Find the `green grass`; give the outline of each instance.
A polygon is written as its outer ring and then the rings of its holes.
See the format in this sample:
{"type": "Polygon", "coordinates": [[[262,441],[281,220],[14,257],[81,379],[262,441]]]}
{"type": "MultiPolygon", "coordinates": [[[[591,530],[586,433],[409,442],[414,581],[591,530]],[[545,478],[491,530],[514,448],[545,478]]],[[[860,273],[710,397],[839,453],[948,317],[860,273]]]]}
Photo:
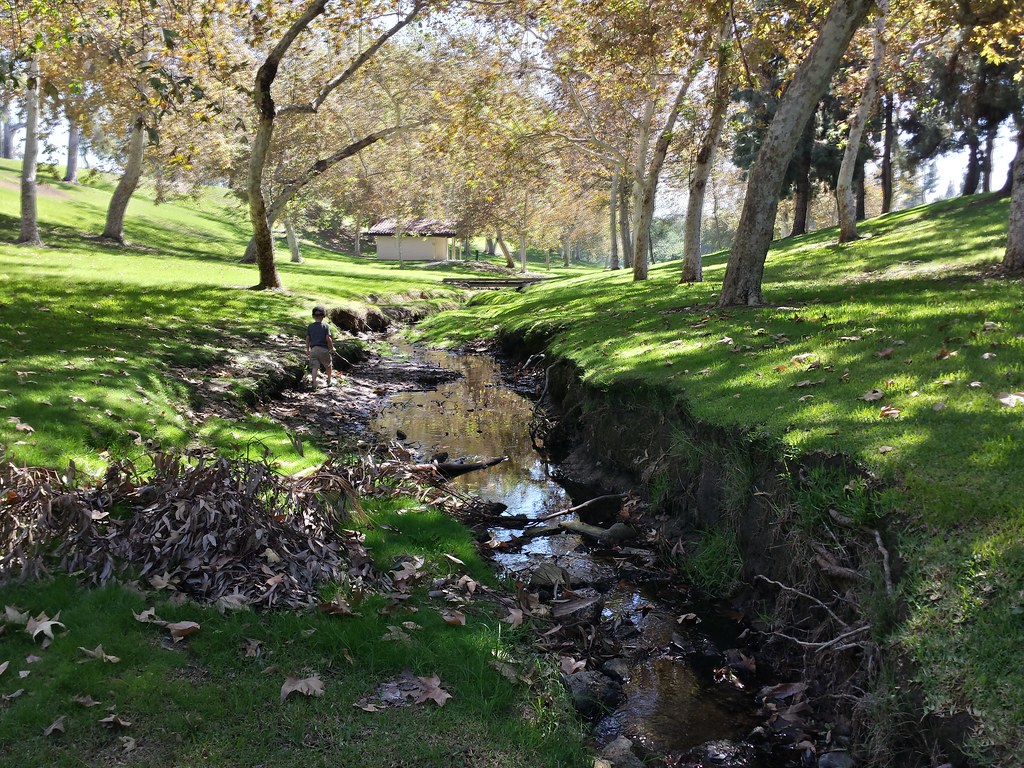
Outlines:
{"type": "MultiPolygon", "coordinates": [[[[244,212],[225,189],[208,189],[196,200],[154,204],[144,189],[129,205],[125,228],[127,248],[97,242],[94,236],[102,230],[110,184],[103,176],[82,187],[49,181],[40,187],[39,213],[45,249],[13,246],[18,226],[18,163],[0,161],[0,366],[0,444],[7,444],[8,456],[19,463],[61,467],[71,460],[88,471],[98,471],[109,457],[130,457],[142,451],[138,443],[152,440],[164,447],[181,446],[223,430],[218,423],[203,428],[185,415],[191,389],[185,379],[205,376],[207,369],[263,352],[270,333],[292,333],[299,351],[310,306],[321,303],[331,306],[364,304],[372,293],[378,302],[450,306],[463,295],[439,284],[444,272],[409,269],[304,246],[305,264],[291,264],[281,248],[279,267],[287,293],[244,290],[258,281],[255,266],[237,264],[249,236],[244,212]],[[18,430],[12,417],[35,431],[18,430]]],[[[303,462],[280,431],[275,440],[283,462],[296,469],[316,462],[316,453],[303,462]]],[[[234,431],[255,427],[249,438],[264,439],[266,425],[239,423],[234,431]]]]}
{"type": "Polygon", "coordinates": [[[482,766],[582,766],[587,764],[580,731],[553,674],[538,674],[536,686],[512,685],[491,663],[499,659],[528,662],[527,633],[499,622],[503,612],[481,601],[459,606],[467,618],[465,626],[450,626],[438,614],[452,605],[426,596],[431,578],[466,572],[480,579],[488,578],[489,567],[476,556],[467,531],[437,512],[390,503],[371,505],[370,514],[380,527],[368,532],[375,560],[386,569],[396,554],[427,554],[426,582],[397,613],[381,613],[388,600],[372,594],[356,606],[357,616],[241,611],[224,615],[191,603],[176,605],[120,586],[84,591],[67,576],[46,584],[0,588],[0,604],[59,616],[68,629],[45,650],[17,625],[7,624],[0,659],[11,664],[0,680],[0,693],[24,689],[23,696],[0,706],[0,763],[27,766],[136,765],[144,766],[233,765],[449,766],[455,763],[482,766]],[[452,697],[442,709],[433,704],[368,713],[353,705],[406,669],[421,677],[436,674],[452,697]],[[202,630],[177,646],[166,641],[164,629],[135,621],[133,613],[154,605],[163,620],[199,622],[202,630]],[[285,676],[306,677],[318,673],[326,689],[321,698],[292,695],[283,705],[278,698],[285,676]],[[409,642],[383,640],[390,626],[412,621],[422,628],[406,630],[409,642]],[[121,662],[112,664],[87,659],[78,646],[92,649],[99,645],[121,662]],[[133,724],[124,731],[111,731],[97,722],[112,712],[133,724]],[[66,733],[43,737],[42,731],[63,714],[66,733]],[[259,640],[260,656],[248,658],[242,651],[245,640],[259,640]],[[88,710],[71,699],[86,694],[102,704],[88,710]],[[443,557],[442,552],[454,553],[467,564],[464,568],[443,557]],[[121,736],[135,739],[135,749],[125,753],[121,736]]]}
{"type": "Polygon", "coordinates": [[[728,255],[720,252],[705,259],[705,284],[679,285],[679,262],[653,266],[648,282],[634,283],[627,273],[590,275],[529,288],[525,293],[480,295],[465,308],[429,319],[419,329],[429,341],[455,343],[473,336],[512,333],[531,336],[578,367],[587,383],[599,390],[628,381],[683,405],[699,422],[733,429],[778,447],[779,455],[845,454],[892,488],[880,500],[846,493],[847,514],[867,524],[886,514],[903,534],[908,566],[901,587],[911,615],[889,640],[918,663],[918,679],[931,710],[944,715],[971,707],[982,719],[971,747],[982,753],[987,744],[999,744],[1012,755],[1024,746],[1024,664],[1020,660],[1024,553],[1019,543],[1024,520],[1024,409],[1006,407],[997,399],[1001,393],[1024,391],[1024,283],[986,277],[1005,249],[1008,202],[978,195],[891,214],[859,224],[863,240],[839,246],[835,229],[775,242],[765,268],[766,307],[719,310],[714,307],[728,255]],[[939,597],[929,596],[928,585],[937,580],[948,582],[939,597]],[[885,392],[880,400],[861,399],[873,388],[885,392]],[[898,418],[883,417],[882,406],[898,408],[898,418]]]}

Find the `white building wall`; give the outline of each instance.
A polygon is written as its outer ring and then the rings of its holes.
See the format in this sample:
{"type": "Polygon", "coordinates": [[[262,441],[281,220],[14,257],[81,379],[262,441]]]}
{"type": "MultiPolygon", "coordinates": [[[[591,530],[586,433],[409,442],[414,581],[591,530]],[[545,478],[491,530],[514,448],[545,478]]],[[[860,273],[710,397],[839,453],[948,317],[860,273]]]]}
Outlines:
{"type": "Polygon", "coordinates": [[[393,261],[399,261],[399,239],[401,243],[401,255],[403,261],[444,261],[447,257],[447,239],[442,237],[423,237],[405,236],[401,238],[389,236],[376,236],[377,256],[378,260],[393,261]]]}

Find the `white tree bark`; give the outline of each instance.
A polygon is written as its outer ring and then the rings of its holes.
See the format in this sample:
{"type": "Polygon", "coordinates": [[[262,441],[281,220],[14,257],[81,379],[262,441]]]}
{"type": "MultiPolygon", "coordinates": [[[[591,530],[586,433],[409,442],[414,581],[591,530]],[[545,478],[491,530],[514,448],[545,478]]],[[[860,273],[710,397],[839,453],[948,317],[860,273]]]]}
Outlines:
{"type": "Polygon", "coordinates": [[[837,179],[836,195],[840,229],[840,243],[853,241],[859,238],[857,231],[857,199],[853,181],[856,168],[859,151],[868,120],[875,103],[886,48],[885,25],[888,8],[888,0],[878,0],[880,16],[876,19],[873,34],[873,55],[869,67],[858,107],[850,122],[848,139],[837,179]]]}
{"type": "Polygon", "coordinates": [[[509,269],[514,269],[516,265],[509,248],[502,236],[500,228],[496,232],[496,238],[497,244],[501,251],[506,262],[506,267],[509,269]]]}
{"type": "Polygon", "coordinates": [[[26,134],[21,179],[21,213],[18,244],[37,246],[42,245],[38,227],[37,196],[38,130],[40,105],[40,72],[38,59],[33,58],[29,64],[25,94],[26,134]]]}
{"type": "Polygon", "coordinates": [[[610,252],[608,268],[615,271],[620,269],[617,233],[617,225],[616,221],[617,209],[617,199],[619,183],[619,169],[616,164],[612,177],[609,196],[609,218],[610,252]]]}
{"type": "Polygon", "coordinates": [[[296,234],[291,216],[287,213],[283,218],[283,223],[285,227],[286,237],[287,242],[291,256],[291,263],[302,263],[303,260],[300,251],[299,243],[296,234]]]}
{"type": "Polygon", "coordinates": [[[132,196],[138,185],[142,172],[145,141],[145,130],[143,118],[137,115],[130,129],[128,145],[128,153],[124,171],[116,187],[108,207],[105,227],[101,237],[124,244],[123,226],[126,210],[132,196]]]}
{"type": "Polygon", "coordinates": [[[786,89],[751,171],[740,219],[717,306],[763,305],[762,284],[765,259],[772,239],[779,198],[786,169],[801,133],[827,86],[854,33],[864,20],[874,0],[834,0],[817,39],[786,89]]]}
{"type": "Polygon", "coordinates": [[[69,120],[66,173],[63,178],[64,183],[78,184],[78,166],[80,146],[80,138],[81,134],[79,126],[75,123],[69,120]]]}
{"type": "Polygon", "coordinates": [[[730,55],[727,42],[730,29],[726,26],[720,31],[718,43],[719,48],[716,74],[712,97],[712,109],[707,130],[698,149],[688,191],[688,199],[684,230],[683,264],[681,282],[702,282],[701,234],[704,204],[708,180],[713,166],[718,144],[721,138],[729,105],[731,84],[730,55]]]}
{"type": "Polygon", "coordinates": [[[1023,135],[1018,140],[1018,148],[1014,162],[1007,242],[1006,250],[1004,255],[1003,266],[1011,273],[1024,273],[1024,139],[1024,120],[1018,124],[1018,131],[1023,135]]]}

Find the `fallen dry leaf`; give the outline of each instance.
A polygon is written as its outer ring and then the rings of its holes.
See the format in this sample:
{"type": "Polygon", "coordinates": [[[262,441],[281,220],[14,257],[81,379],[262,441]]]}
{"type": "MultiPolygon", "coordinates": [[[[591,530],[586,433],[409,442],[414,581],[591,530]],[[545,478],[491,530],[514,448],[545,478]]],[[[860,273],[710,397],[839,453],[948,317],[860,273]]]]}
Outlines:
{"type": "Polygon", "coordinates": [[[891,446],[887,445],[883,445],[878,448],[878,452],[883,454],[889,453],[895,449],[891,446]]]}
{"type": "Polygon", "coordinates": [[[142,623],[154,623],[165,627],[168,623],[163,621],[155,615],[155,607],[151,607],[139,613],[132,612],[136,620],[142,623]]]}
{"type": "Polygon", "coordinates": [[[897,418],[902,414],[900,409],[890,405],[885,405],[880,410],[880,416],[883,418],[897,418]]]}
{"type": "Polygon", "coordinates": [[[40,632],[47,638],[54,639],[53,631],[56,626],[66,629],[65,625],[59,621],[60,612],[59,610],[52,620],[44,613],[40,613],[37,617],[28,619],[25,631],[32,636],[33,641],[40,632]]]}
{"type": "Polygon", "coordinates": [[[243,640],[242,648],[245,657],[259,657],[261,652],[261,642],[262,641],[248,638],[243,640]]]}
{"type": "Polygon", "coordinates": [[[133,724],[129,721],[123,720],[117,715],[110,715],[99,720],[100,723],[112,728],[129,728],[133,724]]]}
{"type": "Polygon", "coordinates": [[[136,748],[137,744],[135,739],[131,737],[126,736],[122,736],[120,739],[122,746],[123,752],[127,753],[132,751],[136,748]]]}
{"type": "Polygon", "coordinates": [[[696,614],[691,612],[692,613],[687,613],[680,616],[676,619],[677,623],[681,624],[685,622],[692,622],[695,624],[701,623],[701,619],[696,614]]]}
{"type": "Polygon", "coordinates": [[[440,613],[443,620],[450,625],[455,626],[463,626],[466,622],[466,616],[459,611],[455,610],[446,610],[440,613]]]}
{"type": "Polygon", "coordinates": [[[67,716],[61,715],[43,731],[43,736],[49,736],[55,733],[64,733],[65,731],[64,721],[67,716]]]}
{"type": "Polygon", "coordinates": [[[334,597],[330,602],[322,603],[318,606],[318,610],[329,615],[346,616],[354,616],[356,615],[347,601],[339,594],[334,597]]]}
{"type": "Polygon", "coordinates": [[[518,608],[508,608],[509,614],[505,619],[501,620],[509,624],[513,627],[517,627],[523,624],[524,616],[524,611],[518,608]]]}
{"type": "Polygon", "coordinates": [[[876,356],[884,359],[890,357],[896,350],[892,347],[886,347],[876,352],[876,356]]]}
{"type": "Polygon", "coordinates": [[[25,662],[28,664],[36,663],[42,661],[42,657],[34,655],[30,655],[26,657],[25,662]]]}
{"type": "Polygon", "coordinates": [[[415,703],[420,704],[430,700],[434,701],[439,706],[444,706],[447,701],[453,696],[441,687],[441,682],[438,676],[435,674],[429,677],[417,677],[423,686],[422,691],[415,697],[415,703]]]}
{"type": "Polygon", "coordinates": [[[0,663],[0,675],[1,675],[5,672],[8,667],[10,662],[9,661],[5,661],[2,663],[0,663]]]}
{"type": "Polygon", "coordinates": [[[411,637],[396,626],[392,625],[387,625],[388,632],[381,639],[388,641],[411,642],[411,637]]]}
{"type": "Polygon", "coordinates": [[[935,355],[935,359],[940,360],[946,359],[957,355],[958,351],[949,349],[943,346],[935,355]]]}
{"type": "Polygon", "coordinates": [[[166,627],[170,633],[172,640],[176,643],[199,631],[201,627],[198,623],[187,621],[166,624],[166,627]]]}
{"type": "Polygon", "coordinates": [[[100,705],[100,702],[95,700],[89,695],[79,695],[74,697],[70,700],[84,707],[89,708],[100,705]]]}
{"type": "Polygon", "coordinates": [[[861,395],[859,399],[867,401],[876,401],[881,399],[885,396],[885,392],[880,389],[874,388],[861,395]]]}
{"type": "Polygon", "coordinates": [[[577,660],[572,657],[566,656],[562,656],[560,659],[560,668],[561,672],[567,675],[571,675],[586,668],[586,660],[577,660]]]}
{"type": "Polygon", "coordinates": [[[322,682],[318,675],[300,679],[288,676],[285,681],[281,689],[280,702],[283,703],[290,694],[297,692],[307,696],[313,696],[318,697],[324,695],[324,687],[322,682]]]}
{"type": "Polygon", "coordinates": [[[999,402],[1006,406],[1013,408],[1019,404],[1024,406],[1024,392],[1015,392],[1013,393],[1001,394],[998,398],[999,402]]]}
{"type": "MultiPolygon", "coordinates": [[[[94,649],[90,650],[80,645],[78,649],[84,653],[89,657],[94,659],[98,659],[108,663],[119,663],[120,659],[118,657],[106,654],[101,644],[94,649]]],[[[85,663],[85,660],[78,662],[81,663],[85,663]]]]}
{"type": "Polygon", "coordinates": [[[453,555],[444,552],[444,557],[453,562],[460,565],[465,565],[465,562],[453,555]]]}

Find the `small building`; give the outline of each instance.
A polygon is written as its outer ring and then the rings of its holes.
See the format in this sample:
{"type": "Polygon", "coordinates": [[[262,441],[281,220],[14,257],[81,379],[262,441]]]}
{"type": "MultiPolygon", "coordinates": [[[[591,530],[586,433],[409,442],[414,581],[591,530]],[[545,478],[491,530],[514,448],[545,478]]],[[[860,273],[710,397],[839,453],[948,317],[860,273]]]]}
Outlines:
{"type": "Polygon", "coordinates": [[[435,219],[419,219],[400,222],[395,219],[385,219],[370,228],[366,233],[375,236],[378,260],[391,261],[447,261],[449,250],[449,239],[456,236],[454,222],[435,219]]]}

